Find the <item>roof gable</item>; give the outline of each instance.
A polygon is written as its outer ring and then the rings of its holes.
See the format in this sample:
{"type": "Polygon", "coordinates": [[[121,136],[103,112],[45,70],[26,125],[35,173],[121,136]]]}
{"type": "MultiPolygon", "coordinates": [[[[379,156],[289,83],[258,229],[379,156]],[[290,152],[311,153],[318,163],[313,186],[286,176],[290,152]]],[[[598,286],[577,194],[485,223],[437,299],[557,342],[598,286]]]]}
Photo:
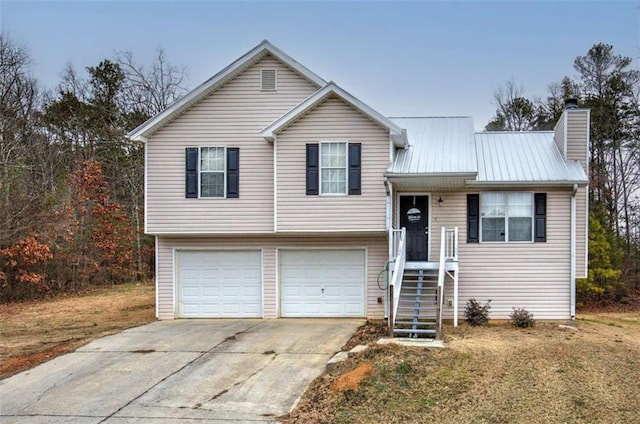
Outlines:
{"type": "Polygon", "coordinates": [[[405,147],[407,144],[406,131],[373,109],[338,86],[334,82],[330,82],[320,89],[279,118],[263,129],[260,133],[266,140],[273,141],[276,134],[288,127],[331,96],[336,96],[359,111],[372,120],[390,131],[391,137],[396,147],[405,147]]]}
{"type": "Polygon", "coordinates": [[[148,120],[127,134],[130,139],[140,141],[146,141],[146,138],[190,107],[266,56],[270,54],[300,74],[318,87],[324,86],[326,81],[293,59],[268,41],[264,40],[258,45],[229,65],[175,102],[166,109],[148,120]]]}

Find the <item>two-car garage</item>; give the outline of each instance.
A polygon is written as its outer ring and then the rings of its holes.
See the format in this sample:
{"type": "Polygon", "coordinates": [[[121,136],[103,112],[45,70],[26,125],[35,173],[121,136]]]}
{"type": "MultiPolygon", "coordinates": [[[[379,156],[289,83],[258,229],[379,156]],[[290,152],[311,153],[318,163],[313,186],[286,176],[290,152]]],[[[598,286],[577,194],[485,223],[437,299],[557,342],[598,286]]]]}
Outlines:
{"type": "MultiPolygon", "coordinates": [[[[276,262],[273,266],[277,269],[278,315],[282,317],[362,317],[366,315],[365,305],[366,275],[366,249],[277,249],[276,262]]],[[[262,250],[230,250],[226,251],[204,250],[175,250],[176,273],[176,316],[186,318],[250,318],[263,316],[265,284],[263,284],[263,269],[271,264],[264,264],[262,250]]]]}

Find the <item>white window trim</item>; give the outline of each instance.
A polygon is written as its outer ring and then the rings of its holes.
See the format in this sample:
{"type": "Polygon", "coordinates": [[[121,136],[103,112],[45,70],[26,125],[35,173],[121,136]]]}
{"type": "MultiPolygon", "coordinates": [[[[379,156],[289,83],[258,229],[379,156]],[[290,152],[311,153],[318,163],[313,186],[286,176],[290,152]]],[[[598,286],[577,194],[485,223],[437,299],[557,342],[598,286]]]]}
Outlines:
{"type": "MultiPolygon", "coordinates": [[[[489,244],[534,244],[535,222],[535,199],[534,192],[522,191],[499,192],[495,191],[493,192],[481,192],[479,198],[479,208],[480,212],[479,221],[479,239],[480,243],[489,244]],[[508,238],[509,225],[508,221],[511,216],[506,215],[503,217],[493,217],[496,218],[503,218],[505,221],[505,241],[484,241],[482,234],[483,219],[482,212],[482,200],[483,194],[488,194],[490,193],[502,193],[506,194],[513,193],[526,193],[531,195],[532,202],[531,209],[531,240],[515,241],[509,241],[508,238]]],[[[513,218],[525,218],[521,216],[513,216],[513,218]]],[[[491,216],[486,218],[492,218],[491,216]]]]}
{"type": "Polygon", "coordinates": [[[318,179],[319,188],[318,192],[320,196],[328,196],[332,197],[339,196],[349,196],[349,145],[348,141],[344,140],[326,140],[319,142],[318,163],[319,174],[318,179]],[[322,188],[322,144],[334,144],[336,143],[341,143],[345,145],[345,193],[323,193],[322,188]]]}
{"type": "Polygon", "coordinates": [[[260,71],[260,88],[262,92],[273,92],[277,91],[278,85],[278,72],[277,68],[261,68],[260,71]],[[274,88],[272,89],[266,89],[264,88],[263,79],[263,71],[268,71],[273,69],[274,73],[274,88]]]}
{"type": "Polygon", "coordinates": [[[198,146],[198,159],[197,163],[198,167],[198,199],[227,199],[227,146],[198,146]],[[223,192],[223,196],[202,196],[201,176],[202,172],[221,172],[219,171],[201,171],[201,161],[202,155],[201,153],[203,148],[223,148],[223,154],[224,164],[222,174],[223,172],[223,179],[224,185],[223,192]]]}

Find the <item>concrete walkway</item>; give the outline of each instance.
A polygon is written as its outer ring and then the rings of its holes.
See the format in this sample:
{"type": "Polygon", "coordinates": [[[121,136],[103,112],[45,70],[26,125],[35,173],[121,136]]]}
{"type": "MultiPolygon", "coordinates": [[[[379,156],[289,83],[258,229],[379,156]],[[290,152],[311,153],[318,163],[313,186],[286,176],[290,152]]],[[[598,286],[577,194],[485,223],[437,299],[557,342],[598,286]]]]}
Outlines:
{"type": "Polygon", "coordinates": [[[133,423],[274,422],[276,417],[289,412],[312,379],[323,371],[326,363],[361,324],[361,320],[308,319],[244,320],[183,320],[156,322],[97,340],[77,350],[0,382],[0,423],[133,423]]]}

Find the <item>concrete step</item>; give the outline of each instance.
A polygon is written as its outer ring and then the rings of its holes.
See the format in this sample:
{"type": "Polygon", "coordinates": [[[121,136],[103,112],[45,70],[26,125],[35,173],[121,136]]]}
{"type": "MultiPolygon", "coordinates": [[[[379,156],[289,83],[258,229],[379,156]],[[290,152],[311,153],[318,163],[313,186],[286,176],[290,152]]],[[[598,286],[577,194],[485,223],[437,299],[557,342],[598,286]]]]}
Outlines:
{"type": "Polygon", "coordinates": [[[394,329],[393,332],[399,334],[404,334],[413,333],[417,334],[434,335],[435,337],[436,331],[437,330],[433,329],[403,329],[394,329]]]}

